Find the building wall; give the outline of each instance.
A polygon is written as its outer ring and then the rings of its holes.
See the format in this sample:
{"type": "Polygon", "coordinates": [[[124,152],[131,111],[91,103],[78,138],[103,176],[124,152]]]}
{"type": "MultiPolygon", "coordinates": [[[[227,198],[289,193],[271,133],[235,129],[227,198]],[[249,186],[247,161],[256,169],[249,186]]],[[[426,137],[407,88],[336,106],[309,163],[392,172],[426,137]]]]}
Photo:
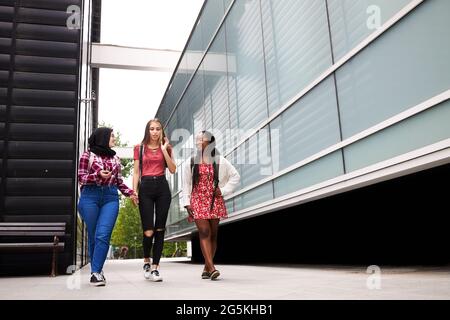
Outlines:
{"type": "MultiPolygon", "coordinates": [[[[84,0],[80,12],[81,16],[80,25],[81,29],[80,48],[79,82],[80,98],[78,102],[79,107],[78,130],[77,167],[78,169],[78,160],[88,147],[88,139],[93,131],[98,125],[98,94],[99,72],[98,68],[91,68],[91,57],[92,53],[91,44],[94,42],[100,42],[101,8],[101,0],[84,0]]],[[[83,266],[89,262],[88,249],[87,232],[85,224],[77,212],[77,205],[79,193],[77,180],[75,183],[77,195],[75,203],[75,209],[73,215],[76,222],[76,246],[74,262],[76,266],[83,266]]]]}
{"type": "Polygon", "coordinates": [[[184,162],[192,155],[194,134],[206,129],[216,134],[220,151],[235,164],[241,175],[241,186],[226,201],[231,218],[265,212],[269,206],[295,196],[302,196],[308,202],[308,193],[335,185],[336,190],[345,190],[345,181],[360,176],[368,176],[379,170],[450,147],[450,59],[450,21],[446,16],[450,9],[450,2],[445,0],[370,0],[241,0],[237,1],[207,0],[204,5],[156,115],[166,124],[166,130],[175,146],[179,166],[176,176],[169,176],[173,197],[168,224],[168,239],[194,229],[186,220],[187,213],[179,204],[184,162]]]}
{"type": "MultiPolygon", "coordinates": [[[[24,0],[20,1],[0,0],[0,158],[1,176],[0,221],[11,222],[66,222],[69,237],[65,238],[65,250],[59,257],[60,272],[65,272],[67,267],[77,262],[81,264],[80,256],[86,253],[79,252],[77,260],[77,247],[82,248],[85,237],[77,232],[79,225],[76,212],[76,205],[78,188],[76,176],[79,148],[84,148],[87,136],[92,130],[92,108],[79,101],[79,97],[90,99],[89,79],[86,75],[92,71],[87,68],[88,34],[90,30],[86,28],[89,24],[90,1],[72,0],[24,0]],[[68,10],[70,6],[76,6],[78,10],[68,10]]],[[[12,266],[17,272],[21,266],[38,272],[39,266],[48,269],[51,254],[25,254],[2,255],[1,267],[12,266]]]]}

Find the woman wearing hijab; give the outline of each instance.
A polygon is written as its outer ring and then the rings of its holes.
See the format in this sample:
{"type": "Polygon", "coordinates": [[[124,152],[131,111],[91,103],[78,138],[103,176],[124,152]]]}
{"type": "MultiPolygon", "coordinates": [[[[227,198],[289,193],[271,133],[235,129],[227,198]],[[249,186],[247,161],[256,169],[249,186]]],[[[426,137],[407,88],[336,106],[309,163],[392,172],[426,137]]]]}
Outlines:
{"type": "Polygon", "coordinates": [[[111,235],[115,224],[119,209],[119,201],[118,190],[127,197],[131,197],[134,202],[137,203],[137,197],[135,192],[124,184],[121,174],[121,162],[115,151],[111,149],[115,144],[115,137],[112,129],[103,127],[95,130],[88,140],[89,146],[88,150],[83,153],[79,162],[78,179],[81,186],[81,193],[78,208],[81,216],[87,226],[88,236],[89,255],[91,260],[91,275],[90,284],[96,286],[103,286],[107,283],[103,273],[103,266],[107,256],[111,235]]]}

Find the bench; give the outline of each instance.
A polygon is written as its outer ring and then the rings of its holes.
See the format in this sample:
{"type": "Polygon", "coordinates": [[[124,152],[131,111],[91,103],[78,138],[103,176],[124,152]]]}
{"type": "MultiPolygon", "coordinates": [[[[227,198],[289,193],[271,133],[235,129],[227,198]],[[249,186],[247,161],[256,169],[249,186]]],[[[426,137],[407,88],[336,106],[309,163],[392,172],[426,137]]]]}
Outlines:
{"type": "Polygon", "coordinates": [[[50,276],[55,277],[57,274],[57,253],[64,251],[64,242],[60,242],[60,238],[66,237],[66,222],[50,223],[29,223],[25,222],[19,223],[10,223],[0,222],[0,238],[2,239],[0,242],[0,252],[10,252],[15,253],[20,251],[27,252],[52,252],[51,271],[50,276]],[[29,241],[30,238],[38,239],[35,241],[29,241]]]}

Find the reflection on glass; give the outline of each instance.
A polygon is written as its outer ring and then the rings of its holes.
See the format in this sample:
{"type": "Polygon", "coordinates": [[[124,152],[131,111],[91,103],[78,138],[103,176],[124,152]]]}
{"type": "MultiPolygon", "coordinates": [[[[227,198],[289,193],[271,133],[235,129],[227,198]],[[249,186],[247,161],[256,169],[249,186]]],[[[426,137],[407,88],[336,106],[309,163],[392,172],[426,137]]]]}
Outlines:
{"type": "Polygon", "coordinates": [[[267,78],[269,108],[271,115],[285,104],[314,80],[332,64],[330,41],[325,1],[309,0],[282,0],[269,0],[261,2],[262,6],[264,37],[264,43],[267,78]]]}

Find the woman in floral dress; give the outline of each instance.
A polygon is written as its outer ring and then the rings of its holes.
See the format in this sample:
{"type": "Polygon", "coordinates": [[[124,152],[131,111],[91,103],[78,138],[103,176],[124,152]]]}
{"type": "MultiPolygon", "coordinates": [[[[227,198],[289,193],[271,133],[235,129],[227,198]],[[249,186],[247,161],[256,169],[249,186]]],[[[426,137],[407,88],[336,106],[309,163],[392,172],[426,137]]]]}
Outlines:
{"type": "Polygon", "coordinates": [[[200,244],[202,253],[205,260],[205,265],[202,274],[202,279],[208,279],[215,280],[221,274],[215,267],[213,261],[217,246],[217,238],[219,221],[223,219],[227,218],[227,212],[223,197],[231,194],[239,183],[240,177],[237,171],[230,162],[219,154],[215,147],[215,138],[209,131],[202,131],[196,138],[196,144],[198,151],[196,156],[191,158],[186,165],[184,172],[183,198],[184,206],[188,212],[190,222],[195,221],[199,234],[200,244]]]}

